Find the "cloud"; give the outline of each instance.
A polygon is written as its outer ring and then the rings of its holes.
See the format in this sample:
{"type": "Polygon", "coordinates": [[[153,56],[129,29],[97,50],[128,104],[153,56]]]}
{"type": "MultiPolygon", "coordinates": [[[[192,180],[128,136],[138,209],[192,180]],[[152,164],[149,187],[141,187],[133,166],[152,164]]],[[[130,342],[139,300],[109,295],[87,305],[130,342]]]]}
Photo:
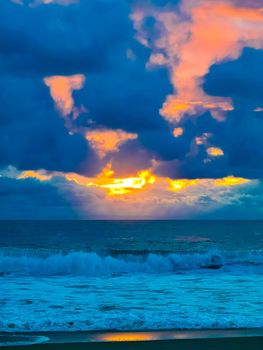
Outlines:
{"type": "MultiPolygon", "coordinates": [[[[33,134],[39,135],[41,121],[46,124],[41,126],[43,130],[50,128],[49,133],[56,133],[55,125],[60,124],[60,132],[65,134],[65,139],[81,143],[81,150],[76,146],[70,150],[69,154],[75,153],[73,164],[66,167],[60,163],[70,163],[71,156],[67,161],[62,153],[56,156],[52,154],[40,156],[36,164],[32,164],[30,168],[66,169],[91,172],[100,168],[85,138],[85,129],[100,129],[123,130],[126,134],[138,134],[138,143],[133,143],[134,152],[138,151],[139,144],[141,149],[138,153],[149,163],[154,156],[168,158],[184,153],[188,145],[175,140],[169,128],[158,112],[164,98],[171,88],[166,70],[150,71],[145,69],[150,51],[142,46],[135,40],[132,22],[129,16],[131,9],[130,5],[120,0],[115,0],[109,4],[104,0],[75,3],[67,6],[61,6],[54,4],[39,6],[20,6],[6,0],[0,3],[0,9],[4,19],[0,24],[0,69],[8,78],[1,81],[3,86],[12,80],[12,85],[16,91],[12,91],[7,99],[3,93],[0,97],[2,107],[5,114],[9,108],[9,97],[15,100],[22,95],[21,101],[12,105],[13,115],[31,117],[32,121],[31,125],[24,122],[24,144],[20,145],[21,150],[25,147],[34,148],[28,145],[33,134]],[[56,118],[51,99],[47,100],[48,89],[44,90],[44,79],[52,88],[51,93],[59,103],[60,113],[68,114],[65,125],[71,136],[56,118]],[[85,75],[86,81],[82,89],[72,91],[71,80],[76,74],[80,79],[77,88],[82,85],[85,75]],[[48,164],[43,159],[50,160],[54,157],[54,164],[48,164]],[[162,140],[162,145],[155,142],[156,136],[162,140]],[[133,59],[127,56],[127,52],[132,52],[133,59]],[[13,20],[17,23],[15,27],[11,25],[13,20]],[[35,103],[43,96],[45,100],[35,103]],[[40,118],[36,117],[36,113],[41,114],[40,118]],[[30,89],[34,84],[36,90],[30,89]],[[167,139],[168,147],[164,147],[167,139]],[[26,136],[30,131],[30,137],[26,136]]],[[[121,158],[128,162],[125,152],[132,158],[131,146],[127,143],[116,156],[115,164],[121,158]]],[[[29,166],[23,162],[23,157],[17,149],[18,161],[9,156],[9,162],[26,170],[29,166]]],[[[11,128],[19,129],[23,117],[17,117],[11,128]]],[[[136,170],[142,161],[141,158],[129,164],[129,169],[133,163],[136,170]]],[[[17,137],[18,143],[20,138],[12,135],[10,122],[9,138],[13,140],[17,137]]],[[[51,153],[47,146],[46,152],[51,153]]],[[[49,141],[42,141],[44,145],[49,141]]]]}
{"type": "Polygon", "coordinates": [[[151,65],[160,64],[160,60],[154,60],[153,57],[165,57],[162,63],[170,69],[170,78],[174,88],[174,94],[168,95],[160,111],[164,118],[173,123],[179,122],[185,114],[199,115],[208,109],[213,117],[219,120],[223,120],[226,112],[231,111],[233,108],[230,97],[211,96],[205,93],[202,87],[204,78],[212,64],[223,61],[236,59],[240,56],[244,47],[263,48],[263,12],[262,8],[250,6],[248,2],[238,2],[227,0],[212,1],[206,0],[182,0],[179,8],[167,7],[161,10],[152,6],[137,6],[132,16],[138,33],[138,40],[153,50],[153,55],[150,61],[151,65]],[[156,37],[152,38],[152,31],[145,29],[145,21],[151,16],[155,21],[155,26],[159,33],[156,37]],[[221,35],[223,30],[225,34],[221,35]]]}
{"type": "Polygon", "coordinates": [[[198,211],[207,212],[237,202],[243,196],[243,192],[258,185],[258,181],[251,181],[247,179],[230,176],[219,179],[185,179],[175,180],[154,175],[151,169],[141,171],[132,176],[116,178],[110,162],[100,174],[93,178],[84,176],[74,173],[53,173],[51,178],[47,178],[45,173],[41,172],[27,172],[15,177],[19,180],[30,177],[44,183],[57,182],[58,187],[62,186],[60,189],[66,193],[71,193],[75,199],[76,206],[85,218],[87,216],[94,218],[154,218],[152,217],[162,218],[172,215],[176,217],[179,215],[189,216],[196,215],[198,211]]]}
{"type": "Polygon", "coordinates": [[[252,178],[262,178],[263,174],[262,168],[263,154],[263,141],[261,136],[263,131],[263,120],[260,112],[256,113],[254,111],[262,102],[263,77],[262,64],[263,54],[262,50],[249,49],[245,49],[241,57],[235,61],[214,65],[206,79],[204,87],[211,94],[219,94],[231,96],[235,106],[235,110],[229,114],[221,130],[219,128],[215,130],[217,134],[217,143],[224,151],[228,159],[228,171],[237,176],[242,176],[252,178]]]}
{"type": "Polygon", "coordinates": [[[1,198],[0,209],[0,218],[4,219],[75,219],[80,218],[76,208],[73,208],[72,201],[61,193],[58,187],[51,183],[41,183],[35,179],[26,179],[20,180],[4,177],[0,177],[0,194],[1,198]]]}
{"type": "Polygon", "coordinates": [[[16,178],[20,179],[24,179],[31,178],[36,179],[40,181],[47,181],[51,180],[52,176],[53,175],[48,175],[44,173],[46,172],[40,171],[35,172],[37,171],[27,170],[29,171],[24,171],[16,178]]]}
{"type": "Polygon", "coordinates": [[[137,134],[132,133],[128,133],[120,129],[113,130],[111,129],[94,129],[92,130],[87,130],[85,134],[86,139],[88,140],[92,148],[97,152],[99,156],[103,158],[109,153],[118,152],[122,144],[126,143],[128,141],[137,139],[137,134]]]}
{"type": "MultiPolygon", "coordinates": [[[[235,217],[243,218],[260,217],[261,210],[262,206],[255,207],[253,200],[253,195],[259,191],[258,200],[262,202],[262,187],[257,181],[249,183],[243,182],[240,178],[235,184],[233,179],[229,178],[224,179],[221,184],[216,184],[215,180],[205,180],[197,181],[196,184],[191,184],[189,180],[174,191],[172,191],[168,183],[163,178],[156,178],[154,182],[149,182],[149,176],[141,189],[142,182],[134,182],[139,188],[121,194],[120,188],[116,188],[119,184],[114,188],[115,194],[107,195],[112,188],[104,188],[96,186],[80,186],[74,182],[70,181],[66,186],[69,191],[73,193],[73,197],[78,204],[83,217],[87,215],[94,218],[101,219],[159,219],[170,218],[174,219],[207,217],[227,206],[234,208],[237,213],[242,205],[241,215],[235,217]],[[245,205],[242,204],[246,201],[245,205]]],[[[219,213],[218,216],[222,218],[224,216],[219,213]]],[[[229,212],[226,217],[232,217],[229,212]]]]}
{"type": "MultiPolygon", "coordinates": [[[[114,75],[114,67],[122,67],[119,72],[120,76],[126,70],[125,64],[129,61],[126,55],[127,48],[134,42],[132,23],[128,16],[129,12],[129,6],[120,0],[113,0],[110,5],[105,0],[74,3],[67,6],[56,4],[33,6],[28,2],[23,6],[5,0],[0,2],[0,10],[3,18],[0,24],[0,70],[1,74],[0,83],[1,88],[0,101],[1,106],[0,155],[0,168],[12,164],[21,169],[45,169],[55,171],[70,171],[83,172],[87,175],[98,171],[103,165],[90,147],[80,126],[79,115],[84,118],[85,129],[88,125],[89,115],[84,107],[85,101],[79,102],[75,94],[83,86],[86,73],[108,75],[111,80],[114,75]],[[56,103],[55,110],[45,84],[49,86],[52,97],[56,103]],[[66,124],[58,117],[57,112],[63,115],[66,124]],[[123,30],[119,32],[119,24],[123,30]]],[[[91,94],[98,101],[98,95],[91,94]]],[[[127,84],[127,80],[123,79],[123,83],[127,84]]],[[[86,90],[88,95],[91,90],[86,90]]]]}
{"type": "Polygon", "coordinates": [[[13,165],[20,169],[41,169],[65,171],[81,171],[81,167],[83,163],[87,164],[90,168],[88,172],[94,171],[96,164],[96,158],[86,141],[84,136],[76,134],[70,135],[64,125],[64,121],[59,117],[54,109],[53,103],[48,90],[42,81],[37,79],[20,77],[14,77],[7,75],[1,75],[0,80],[0,95],[1,117],[0,140],[0,167],[4,167],[9,165],[13,165]],[[94,167],[90,166],[94,163],[94,167]]]}
{"type": "Polygon", "coordinates": [[[84,74],[91,71],[102,72],[113,64],[118,58],[126,54],[127,42],[131,40],[133,33],[132,24],[128,17],[130,9],[128,3],[118,0],[107,1],[103,0],[92,0],[75,2],[66,6],[61,6],[62,1],[57,1],[48,5],[32,6],[28,0],[24,7],[8,0],[2,0],[0,4],[1,19],[0,28],[0,71],[12,74],[34,75],[42,77],[56,75],[72,75],[80,72],[84,74]]]}
{"type": "Polygon", "coordinates": [[[67,116],[72,113],[79,114],[76,108],[74,105],[74,101],[71,93],[75,90],[79,90],[83,87],[85,80],[85,76],[81,74],[76,74],[71,76],[53,76],[44,78],[44,83],[49,87],[51,96],[53,99],[59,112],[64,116],[67,116]]]}
{"type": "Polygon", "coordinates": [[[209,147],[207,150],[208,155],[212,156],[213,157],[223,156],[224,154],[223,150],[221,148],[215,147],[209,147]]]}
{"type": "Polygon", "coordinates": [[[178,127],[173,129],[173,133],[174,137],[179,137],[183,135],[184,131],[185,130],[181,127],[178,127]]]}
{"type": "Polygon", "coordinates": [[[223,206],[212,211],[208,213],[201,213],[197,218],[214,219],[220,220],[223,219],[239,220],[242,219],[257,220],[261,220],[263,212],[263,185],[261,181],[257,186],[249,188],[243,191],[236,199],[231,202],[226,204],[223,206]]]}

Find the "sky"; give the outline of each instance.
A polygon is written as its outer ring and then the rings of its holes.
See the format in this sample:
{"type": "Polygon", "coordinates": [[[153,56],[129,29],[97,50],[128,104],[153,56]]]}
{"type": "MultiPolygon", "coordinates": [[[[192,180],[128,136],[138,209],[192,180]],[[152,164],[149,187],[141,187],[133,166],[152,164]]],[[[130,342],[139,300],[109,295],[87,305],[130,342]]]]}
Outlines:
{"type": "Polygon", "coordinates": [[[0,1],[0,219],[263,219],[263,0],[5,0],[0,1]]]}

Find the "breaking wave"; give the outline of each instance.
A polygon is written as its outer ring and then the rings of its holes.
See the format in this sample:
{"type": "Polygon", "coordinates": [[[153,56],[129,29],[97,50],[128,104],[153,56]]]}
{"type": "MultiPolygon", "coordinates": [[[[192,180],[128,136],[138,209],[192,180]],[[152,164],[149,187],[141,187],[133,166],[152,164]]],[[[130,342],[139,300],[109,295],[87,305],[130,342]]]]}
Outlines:
{"type": "Polygon", "coordinates": [[[227,271],[247,269],[248,268],[263,272],[263,252],[255,252],[243,254],[232,252],[225,253],[214,251],[203,253],[171,253],[167,254],[145,253],[138,254],[129,253],[114,255],[106,255],[95,252],[72,252],[64,253],[60,252],[47,254],[40,250],[33,252],[25,251],[19,253],[17,252],[4,251],[0,252],[0,275],[4,276],[9,274],[38,275],[56,276],[61,275],[78,275],[97,276],[142,273],[150,274],[173,273],[178,273],[193,270],[222,270],[227,271]]]}

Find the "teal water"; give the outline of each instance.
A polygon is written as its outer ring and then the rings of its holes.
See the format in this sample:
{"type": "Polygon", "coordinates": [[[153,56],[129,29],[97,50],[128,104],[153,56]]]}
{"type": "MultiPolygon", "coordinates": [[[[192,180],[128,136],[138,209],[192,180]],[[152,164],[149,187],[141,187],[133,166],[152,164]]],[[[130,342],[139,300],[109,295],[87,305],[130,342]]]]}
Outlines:
{"type": "Polygon", "coordinates": [[[240,328],[263,327],[263,305],[262,301],[263,279],[263,221],[42,221],[5,221],[0,223],[0,331],[7,332],[105,330],[134,330],[184,328],[240,328]]]}
{"type": "Polygon", "coordinates": [[[263,221],[2,221],[0,224],[0,246],[5,247],[28,248],[37,249],[41,248],[48,249],[59,249],[64,250],[73,249],[77,250],[114,251],[124,250],[143,251],[165,251],[163,252],[205,250],[210,247],[215,247],[229,250],[254,250],[263,249],[263,221]]]}

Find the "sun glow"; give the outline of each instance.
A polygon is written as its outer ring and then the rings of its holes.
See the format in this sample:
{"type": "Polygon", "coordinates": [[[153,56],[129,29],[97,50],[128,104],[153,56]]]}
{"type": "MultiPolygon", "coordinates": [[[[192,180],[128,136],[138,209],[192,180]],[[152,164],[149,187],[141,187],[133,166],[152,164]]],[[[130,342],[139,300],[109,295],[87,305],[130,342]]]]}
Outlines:
{"type": "Polygon", "coordinates": [[[120,195],[129,193],[135,190],[139,190],[144,188],[148,184],[152,184],[156,181],[156,177],[148,170],[144,170],[140,172],[135,176],[128,177],[124,178],[114,178],[114,173],[111,163],[108,163],[106,167],[102,171],[96,178],[89,178],[73,173],[64,175],[68,181],[74,181],[75,183],[89,187],[91,186],[95,187],[99,187],[107,189],[110,195],[120,195]]]}
{"type": "Polygon", "coordinates": [[[114,177],[114,171],[111,163],[108,163],[102,171],[95,177],[88,177],[75,173],[54,173],[46,174],[41,171],[24,171],[17,177],[20,179],[34,178],[40,181],[48,181],[55,177],[64,177],[67,181],[72,182],[80,186],[104,189],[108,195],[112,196],[131,195],[143,191],[145,191],[156,188],[166,190],[169,192],[184,192],[192,188],[202,188],[207,187],[211,188],[224,187],[230,187],[242,185],[250,183],[251,180],[239,177],[229,176],[217,179],[173,179],[166,177],[157,176],[150,169],[146,170],[143,170],[132,176],[124,177],[114,177]]]}

